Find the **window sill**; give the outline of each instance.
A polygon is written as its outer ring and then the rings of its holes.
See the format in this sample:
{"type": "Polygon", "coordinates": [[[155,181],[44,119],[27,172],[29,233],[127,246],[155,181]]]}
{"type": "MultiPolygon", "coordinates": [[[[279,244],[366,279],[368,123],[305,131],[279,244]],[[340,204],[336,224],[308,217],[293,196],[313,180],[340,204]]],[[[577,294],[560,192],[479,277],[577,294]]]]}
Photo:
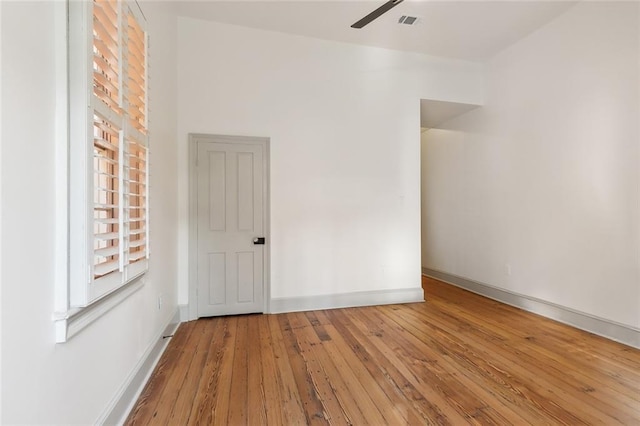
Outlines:
{"type": "Polygon", "coordinates": [[[65,312],[56,312],[54,316],[56,343],[62,343],[66,342],[85,328],[140,289],[144,284],[144,274],[142,274],[115,291],[86,307],[80,308],[72,308],[65,312]]]}

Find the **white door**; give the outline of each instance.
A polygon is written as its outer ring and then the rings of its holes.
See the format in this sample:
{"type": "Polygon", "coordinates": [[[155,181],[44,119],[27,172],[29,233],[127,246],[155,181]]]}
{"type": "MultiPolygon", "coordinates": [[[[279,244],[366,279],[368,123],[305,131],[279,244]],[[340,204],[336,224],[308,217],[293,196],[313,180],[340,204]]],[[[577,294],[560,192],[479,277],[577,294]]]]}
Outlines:
{"type": "Polygon", "coordinates": [[[265,184],[266,143],[262,140],[208,136],[196,137],[197,152],[197,317],[264,312],[264,274],[265,184]]]}

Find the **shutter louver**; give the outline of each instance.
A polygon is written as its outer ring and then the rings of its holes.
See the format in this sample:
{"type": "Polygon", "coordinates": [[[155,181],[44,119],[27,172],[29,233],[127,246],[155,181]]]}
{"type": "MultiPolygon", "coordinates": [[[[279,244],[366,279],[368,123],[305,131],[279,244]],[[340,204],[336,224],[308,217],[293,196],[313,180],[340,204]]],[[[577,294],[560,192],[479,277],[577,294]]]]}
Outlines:
{"type": "Polygon", "coordinates": [[[96,279],[119,269],[119,249],[120,243],[119,222],[120,200],[119,194],[120,170],[119,159],[120,131],[112,124],[98,114],[94,114],[94,127],[93,162],[94,175],[93,224],[94,258],[93,265],[94,269],[93,278],[96,279]]]}
{"type": "Polygon", "coordinates": [[[118,1],[102,0],[95,0],[93,4],[93,94],[99,99],[110,109],[116,113],[121,115],[120,98],[120,53],[118,14],[118,1]]]}
{"type": "Polygon", "coordinates": [[[129,128],[125,145],[125,167],[127,171],[127,175],[125,195],[127,200],[126,217],[125,216],[128,237],[126,254],[127,264],[132,264],[148,257],[148,202],[147,198],[148,166],[147,130],[147,108],[146,35],[130,9],[127,14],[126,43],[126,60],[125,97],[129,128]]]}
{"type": "Polygon", "coordinates": [[[93,103],[95,107],[93,115],[93,167],[94,171],[93,184],[94,199],[93,204],[93,280],[97,279],[121,269],[121,226],[120,221],[122,199],[120,195],[121,179],[120,155],[121,135],[121,79],[119,15],[120,8],[117,0],[93,0],[93,35],[92,39],[93,49],[93,96],[101,102],[93,103]]]}
{"type": "Polygon", "coordinates": [[[131,139],[126,142],[127,146],[127,153],[126,166],[128,178],[126,182],[128,189],[126,193],[128,199],[126,216],[128,236],[128,263],[133,263],[147,257],[147,162],[147,150],[144,145],[131,139]]]}
{"type": "Polygon", "coordinates": [[[129,13],[127,19],[127,77],[126,81],[127,89],[126,97],[128,105],[128,112],[130,123],[134,128],[143,134],[147,134],[146,87],[146,38],[145,34],[136,20],[132,13],[129,13]]]}

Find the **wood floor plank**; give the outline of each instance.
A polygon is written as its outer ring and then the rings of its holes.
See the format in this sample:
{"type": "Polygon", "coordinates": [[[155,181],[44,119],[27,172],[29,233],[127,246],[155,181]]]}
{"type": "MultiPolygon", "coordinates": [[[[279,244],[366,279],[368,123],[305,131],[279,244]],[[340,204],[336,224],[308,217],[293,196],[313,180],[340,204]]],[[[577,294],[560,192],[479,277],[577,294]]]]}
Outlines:
{"type": "Polygon", "coordinates": [[[291,328],[296,331],[297,342],[308,369],[311,373],[311,379],[328,421],[335,424],[366,424],[366,420],[360,408],[353,399],[342,377],[336,374],[334,365],[325,352],[316,347],[320,345],[320,340],[312,329],[307,324],[303,313],[292,313],[286,315],[291,328]]]}
{"type": "MultiPolygon", "coordinates": [[[[548,353],[539,352],[533,343],[525,339],[517,343],[511,338],[500,338],[500,343],[488,346],[486,342],[493,338],[487,339],[485,333],[485,339],[476,340],[475,345],[485,353],[490,352],[491,356],[497,361],[502,369],[508,367],[517,368],[519,364],[527,365],[530,372],[536,375],[537,379],[536,383],[546,383],[550,389],[561,389],[557,392],[564,392],[564,406],[570,405],[571,400],[585,408],[581,411],[583,416],[591,413],[592,418],[599,418],[603,421],[610,423],[615,421],[609,417],[602,418],[598,411],[591,409],[600,406],[604,412],[609,411],[610,407],[605,406],[609,402],[620,407],[617,399],[611,399],[607,394],[592,400],[590,404],[583,404],[589,400],[591,395],[583,393],[587,383],[574,380],[573,373],[577,371],[565,362],[558,363],[553,357],[548,357],[548,353]],[[575,390],[566,394],[565,389],[575,390]],[[569,369],[572,373],[566,374],[569,369]]],[[[434,325],[438,324],[442,327],[448,327],[436,318],[429,318],[423,320],[434,325]]],[[[501,324],[491,330],[496,333],[504,336],[505,325],[501,324]]],[[[460,333],[458,328],[454,331],[449,328],[449,336],[460,333]]],[[[455,316],[448,316],[450,322],[461,321],[455,316]]],[[[484,327],[485,325],[478,324],[478,327],[484,327]]],[[[467,339],[466,344],[471,344],[467,339]]],[[[620,411],[616,410],[620,414],[624,414],[620,411]]]]}
{"type": "Polygon", "coordinates": [[[232,381],[234,360],[236,349],[236,342],[238,331],[238,317],[227,317],[222,319],[225,323],[226,327],[225,338],[228,343],[220,361],[219,370],[215,372],[216,376],[211,389],[211,398],[208,405],[205,409],[207,413],[203,424],[227,424],[231,405],[230,397],[232,381]]]}
{"type": "Polygon", "coordinates": [[[236,334],[233,363],[231,369],[231,379],[229,395],[229,407],[228,418],[225,424],[236,425],[248,424],[248,355],[248,331],[249,325],[247,316],[240,316],[236,318],[238,322],[236,334]]]}
{"type": "MultiPolygon", "coordinates": [[[[582,355],[574,356],[576,352],[566,351],[564,345],[554,347],[554,342],[541,343],[542,339],[531,339],[532,335],[538,335],[531,330],[550,323],[557,326],[555,322],[530,314],[517,323],[519,327],[514,327],[512,322],[495,320],[501,317],[492,311],[486,313],[480,305],[469,309],[448,307],[441,310],[434,305],[434,309],[428,311],[412,310],[423,316],[425,323],[441,326],[447,322],[451,324],[459,323],[448,330],[452,334],[462,335],[460,325],[475,323],[475,332],[470,334],[471,340],[481,334],[484,338],[478,340],[479,345],[485,345],[487,352],[499,359],[502,368],[509,363],[503,357],[510,358],[511,362],[527,364],[528,372],[549,385],[558,392],[562,393],[565,406],[573,402],[574,406],[580,406],[581,415],[590,415],[589,422],[599,420],[608,424],[619,423],[628,424],[638,417],[640,405],[636,401],[638,393],[638,382],[634,382],[629,389],[620,388],[617,382],[602,372],[603,367],[584,363],[582,355]],[[608,387],[607,391],[600,393],[596,392],[600,385],[608,387]],[[519,335],[522,339],[513,339],[514,335],[519,335]],[[494,342],[490,345],[486,345],[489,340],[494,342]],[[593,377],[600,377],[595,382],[593,377]]],[[[585,332],[562,325],[566,329],[567,336],[585,332]]],[[[612,347],[620,344],[609,342],[612,347]]]]}
{"type": "MultiPolygon", "coordinates": [[[[525,384],[518,381],[516,377],[524,372],[524,368],[531,368],[509,362],[494,351],[490,355],[484,351],[482,341],[476,341],[467,338],[463,340],[453,338],[445,332],[440,330],[431,330],[437,337],[432,337],[427,333],[419,333],[426,344],[436,350],[447,351],[449,361],[463,375],[475,383],[483,383],[485,389],[491,393],[505,408],[519,416],[530,421],[534,421],[544,415],[552,423],[564,422],[571,424],[583,424],[585,420],[568,412],[554,401],[554,389],[542,389],[533,383],[525,384]],[[497,357],[501,357],[499,362],[493,362],[497,357]]],[[[414,317],[407,321],[400,315],[393,320],[401,326],[412,332],[417,322],[414,317]]],[[[509,419],[512,424],[514,419],[509,419]]]]}
{"type": "Polygon", "coordinates": [[[470,392],[465,387],[454,381],[453,388],[449,385],[452,373],[443,371],[435,359],[429,359],[397,335],[395,330],[390,329],[383,319],[377,318],[378,313],[374,310],[363,310],[357,309],[350,313],[356,322],[367,329],[371,336],[371,341],[391,359],[395,359],[398,364],[405,368],[405,376],[414,382],[419,391],[430,401],[434,401],[441,409],[448,409],[447,418],[460,418],[460,422],[475,422],[476,417],[482,417],[483,404],[470,392]]]}
{"type": "MultiPolygon", "coordinates": [[[[610,396],[610,402],[617,406],[626,405],[636,416],[640,401],[640,394],[636,392],[640,377],[638,373],[620,369],[616,362],[609,359],[601,361],[595,360],[591,354],[573,350],[564,343],[572,336],[584,332],[564,326],[566,332],[560,343],[555,339],[546,337],[544,331],[547,325],[558,325],[553,321],[532,315],[523,318],[518,322],[519,327],[510,326],[513,322],[496,320],[501,316],[495,314],[493,310],[485,310],[481,306],[470,303],[468,309],[448,307],[442,310],[436,302],[430,311],[413,310],[423,317],[426,322],[435,323],[457,323],[459,328],[462,324],[475,323],[476,331],[492,339],[501,339],[500,346],[504,349],[527,361],[533,366],[540,365],[544,366],[544,371],[557,370],[557,379],[587,392],[592,393],[605,386],[614,392],[605,394],[604,399],[610,396]],[[595,364],[599,368],[592,368],[595,364]],[[538,333],[538,329],[544,330],[538,333]]],[[[633,353],[632,348],[612,342],[608,342],[612,348],[620,347],[624,352],[633,353]]],[[[596,342],[602,338],[593,336],[596,342]]]]}
{"type": "MultiPolygon", "coordinates": [[[[327,337],[322,344],[334,361],[341,374],[353,373],[348,377],[344,377],[351,385],[351,391],[357,394],[367,395],[374,407],[382,416],[385,424],[406,424],[412,416],[407,401],[397,398],[397,393],[385,391],[386,380],[381,377],[376,378],[363,360],[363,357],[359,357],[343,336],[338,330],[337,320],[335,325],[331,324],[322,327],[327,337]]],[[[308,317],[316,317],[315,313],[307,313],[308,317]]],[[[317,315],[322,316],[325,312],[319,312],[317,315]]],[[[367,356],[361,353],[365,360],[367,356]]],[[[417,420],[417,414],[412,417],[417,420]]]]}
{"type": "Polygon", "coordinates": [[[422,342],[406,330],[389,320],[382,307],[364,313],[370,320],[376,323],[384,335],[384,340],[395,342],[395,350],[402,354],[402,358],[410,360],[410,367],[416,375],[432,385],[448,400],[449,404],[454,405],[468,421],[477,421],[484,424],[511,424],[510,418],[514,415],[506,410],[498,411],[489,402],[492,398],[485,388],[462,374],[458,371],[453,363],[449,362],[446,353],[440,353],[422,342]]]}
{"type": "MultiPolygon", "coordinates": [[[[278,411],[282,410],[283,423],[276,422],[270,424],[303,424],[307,423],[300,390],[297,385],[295,375],[290,361],[278,319],[276,316],[267,316],[271,354],[274,359],[276,367],[274,374],[279,385],[278,390],[279,399],[272,399],[268,400],[271,410],[278,411]],[[279,401],[279,405],[274,405],[272,401],[279,401]]],[[[266,333],[265,329],[265,335],[261,334],[261,338],[265,339],[266,333]]],[[[265,367],[265,374],[269,372],[265,367]]]]}
{"type": "Polygon", "coordinates": [[[215,329],[210,320],[204,320],[200,322],[201,327],[195,327],[190,338],[197,341],[196,345],[193,351],[191,361],[179,393],[169,415],[169,423],[174,424],[185,419],[189,420],[189,416],[191,412],[193,400],[197,391],[204,367],[209,354],[210,345],[215,329]]]}
{"type": "Polygon", "coordinates": [[[192,404],[187,423],[197,425],[206,425],[211,417],[212,400],[217,393],[216,388],[219,381],[223,356],[228,351],[230,335],[228,332],[228,321],[222,318],[207,319],[213,331],[209,344],[208,355],[201,372],[201,378],[198,384],[193,400],[200,402],[197,404],[192,404]]]}
{"type": "Polygon", "coordinates": [[[453,312],[452,306],[458,306],[457,311],[478,316],[479,312],[475,308],[479,308],[482,313],[478,319],[480,322],[489,321],[499,317],[503,326],[515,324],[523,325],[512,329],[515,333],[522,331],[529,337],[535,337],[545,339],[544,343],[559,350],[580,353],[599,358],[603,363],[610,363],[616,367],[625,369],[625,374],[630,374],[634,381],[640,380],[640,373],[637,369],[637,350],[590,333],[541,317],[483,297],[433,279],[427,279],[428,285],[427,294],[436,293],[440,296],[432,301],[433,307],[446,306],[447,311],[453,312]],[[454,300],[461,294],[464,294],[463,303],[454,300]],[[493,313],[488,317],[489,312],[493,313]]]}
{"type": "MultiPolygon", "coordinates": [[[[341,404],[343,411],[351,414],[350,418],[354,424],[388,424],[392,422],[396,423],[398,419],[397,415],[390,410],[378,406],[374,401],[372,389],[366,389],[362,379],[368,375],[358,371],[357,366],[348,362],[338,347],[339,342],[335,340],[330,336],[325,327],[319,324],[315,313],[306,313],[304,319],[309,320],[310,316],[316,325],[309,324],[309,329],[313,330],[317,337],[316,341],[311,340],[313,345],[312,350],[321,362],[330,381],[334,387],[334,391],[341,404]],[[339,377],[339,382],[334,378],[339,377]],[[387,417],[382,411],[386,411],[387,417]],[[321,330],[316,330],[320,326],[321,330]]],[[[389,406],[388,399],[384,405],[389,406]]]]}
{"type": "Polygon", "coordinates": [[[640,351],[468,292],[436,280],[426,279],[424,285],[426,303],[356,308],[273,315],[253,315],[210,318],[180,325],[125,424],[244,425],[450,424],[497,424],[577,424],[640,425],[640,351]]]}
{"type": "Polygon", "coordinates": [[[396,345],[386,340],[382,331],[373,323],[369,322],[368,318],[361,319],[362,309],[346,309],[345,312],[353,323],[366,334],[366,342],[376,348],[387,359],[396,367],[406,382],[405,387],[409,385],[414,388],[421,396],[420,400],[426,401],[427,408],[426,412],[429,424],[439,419],[447,419],[447,423],[458,424],[466,423],[466,416],[458,408],[456,404],[450,404],[447,400],[446,394],[439,389],[437,383],[430,382],[419,375],[412,371],[411,365],[401,352],[396,349],[396,345]],[[444,417],[440,414],[443,413],[444,417]]]}
{"type": "Polygon", "coordinates": [[[307,424],[312,425],[328,424],[328,417],[324,407],[318,395],[312,373],[309,369],[288,318],[288,314],[283,314],[278,317],[283,337],[286,343],[286,352],[293,371],[293,375],[302,403],[307,424]]]}
{"type": "Polygon", "coordinates": [[[251,425],[267,425],[267,413],[265,383],[267,381],[271,381],[271,377],[265,377],[262,367],[262,360],[263,356],[261,343],[259,335],[260,323],[263,322],[265,317],[261,315],[253,315],[249,318],[246,348],[247,356],[247,374],[248,378],[247,401],[247,422],[251,425]]]}
{"type": "Polygon", "coordinates": [[[188,347],[189,341],[196,324],[192,323],[184,323],[179,326],[154,371],[153,375],[145,387],[136,405],[130,414],[128,422],[130,425],[141,424],[149,424],[166,422],[166,418],[162,421],[157,415],[157,408],[161,402],[170,399],[170,395],[174,393],[181,385],[179,376],[183,368],[188,367],[188,359],[184,358],[185,351],[185,347],[188,347]]]}
{"type": "MultiPolygon", "coordinates": [[[[400,370],[403,364],[392,357],[388,357],[374,345],[370,342],[370,338],[358,327],[352,322],[352,318],[345,315],[344,310],[332,310],[327,313],[337,331],[349,344],[354,353],[368,370],[373,378],[386,394],[394,406],[398,406],[407,412],[407,420],[413,420],[419,423],[433,423],[440,424],[447,423],[447,416],[436,404],[425,398],[425,395],[418,390],[411,379],[406,377],[411,375],[400,370]]],[[[462,417],[453,420],[463,421],[462,417]]]]}
{"type": "MultiPolygon", "coordinates": [[[[488,337],[489,333],[483,331],[483,338],[479,339],[471,333],[463,345],[475,342],[482,353],[499,361],[501,372],[506,365],[516,369],[522,364],[539,378],[543,378],[549,383],[554,384],[556,389],[572,389],[572,395],[567,399],[574,399],[581,405],[589,401],[586,411],[592,411],[592,419],[602,417],[596,410],[604,412],[615,410],[618,414],[615,420],[607,417],[600,419],[609,423],[616,420],[625,423],[640,415],[638,411],[640,406],[623,393],[612,392],[596,396],[596,390],[600,388],[600,382],[583,373],[585,365],[581,369],[574,368],[580,364],[575,361],[567,365],[566,356],[541,348],[525,338],[520,342],[513,342],[513,338],[509,343],[504,340],[495,341],[493,336],[488,337]],[[486,342],[493,340],[490,345],[486,342]]],[[[460,328],[454,325],[461,320],[451,316],[448,323],[443,323],[444,314],[428,315],[415,310],[408,310],[404,313],[411,316],[409,320],[412,324],[420,322],[424,325],[430,325],[443,334],[443,339],[452,339],[455,335],[465,336],[469,333],[460,333],[460,328]]],[[[615,381],[608,380],[609,385],[616,385],[615,381]]],[[[492,328],[494,332],[501,333],[498,329],[492,328]]],[[[478,329],[483,326],[478,324],[478,329]]],[[[610,391],[616,390],[610,387],[610,391]]]]}
{"type": "MultiPolygon", "coordinates": [[[[276,345],[272,338],[269,328],[268,316],[259,316],[257,322],[256,333],[251,337],[257,340],[259,345],[260,357],[259,361],[260,365],[260,381],[262,401],[261,407],[264,411],[264,424],[288,424],[288,416],[284,408],[274,407],[267,403],[269,401],[283,401],[289,398],[283,385],[286,379],[283,380],[282,373],[278,369],[274,353],[276,345]]],[[[250,413],[250,423],[252,421],[250,413]]],[[[254,411],[252,407],[250,411],[254,411]]],[[[300,420],[304,420],[303,416],[300,420]]],[[[252,374],[250,371],[250,378],[252,374]]]]}

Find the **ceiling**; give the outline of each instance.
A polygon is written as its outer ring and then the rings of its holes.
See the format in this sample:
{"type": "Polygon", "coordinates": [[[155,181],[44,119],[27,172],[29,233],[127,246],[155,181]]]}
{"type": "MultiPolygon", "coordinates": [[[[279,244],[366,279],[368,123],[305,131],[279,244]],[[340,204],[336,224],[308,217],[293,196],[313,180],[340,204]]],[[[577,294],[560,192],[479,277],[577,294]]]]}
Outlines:
{"type": "Polygon", "coordinates": [[[442,124],[453,118],[479,107],[481,105],[455,102],[451,102],[426,99],[421,99],[420,106],[420,112],[421,128],[426,129],[437,128],[442,124]]]}
{"type": "Polygon", "coordinates": [[[260,29],[364,45],[416,52],[432,55],[474,61],[485,60],[542,26],[574,5],[577,1],[516,1],[454,1],[405,1],[362,29],[351,29],[350,25],[384,3],[387,0],[345,1],[242,1],[201,1],[178,1],[177,6],[179,15],[260,29]],[[401,15],[419,16],[419,23],[413,27],[396,23],[401,15]]]}

